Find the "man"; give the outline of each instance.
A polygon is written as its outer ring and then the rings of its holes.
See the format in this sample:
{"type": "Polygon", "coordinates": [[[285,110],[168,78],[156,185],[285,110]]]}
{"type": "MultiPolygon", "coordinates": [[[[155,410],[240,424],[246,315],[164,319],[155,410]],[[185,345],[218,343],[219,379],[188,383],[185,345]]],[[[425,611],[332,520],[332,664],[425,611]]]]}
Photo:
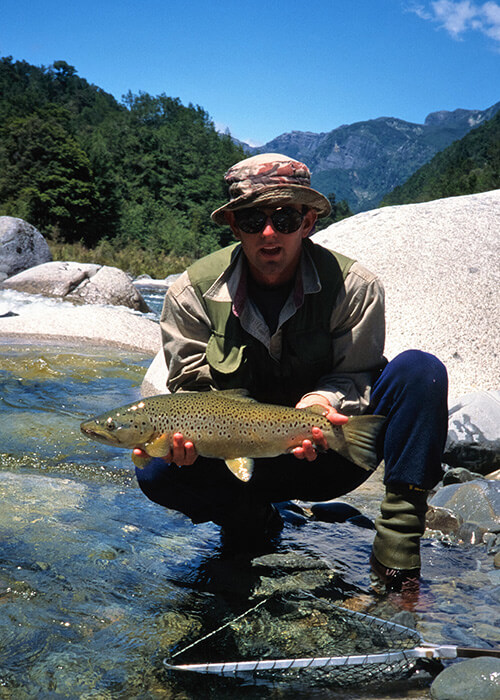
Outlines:
{"type": "MultiPolygon", "coordinates": [[[[406,351],[387,364],[383,354],[385,331],[383,289],[379,280],[359,263],[309,241],[317,218],[328,215],[331,206],[325,197],[310,187],[310,172],[305,164],[279,154],[261,154],[235,164],[225,175],[231,199],[211,215],[216,223],[230,226],[238,243],[197,261],[168,289],[160,322],[168,373],[168,391],[244,388],[257,400],[303,408],[317,403],[325,406],[325,414],[334,425],[344,423],[351,414],[372,413],[386,416],[377,456],[385,461],[386,492],[376,524],[371,565],[388,587],[397,590],[420,577],[419,543],[425,527],[426,492],[435,486],[441,475],[441,456],[447,433],[447,379],[445,367],[433,356],[419,351],[406,351]]],[[[211,520],[222,526],[224,537],[249,547],[249,540],[276,533],[283,523],[273,504],[296,498],[309,501],[328,500],[348,493],[368,478],[369,472],[328,450],[321,430],[315,429],[313,442],[306,440],[289,455],[256,460],[253,476],[247,484],[237,480],[220,460],[197,457],[196,446],[177,433],[170,454],[163,460],[156,459],[136,474],[141,488],[151,500],[187,514],[195,523],[211,520]]]]}

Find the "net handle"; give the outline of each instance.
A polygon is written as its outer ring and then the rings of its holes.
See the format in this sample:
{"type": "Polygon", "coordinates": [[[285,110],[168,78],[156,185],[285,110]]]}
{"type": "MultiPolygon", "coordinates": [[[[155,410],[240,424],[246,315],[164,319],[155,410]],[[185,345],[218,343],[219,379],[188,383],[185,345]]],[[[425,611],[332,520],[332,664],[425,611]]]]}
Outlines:
{"type": "Polygon", "coordinates": [[[233,662],[208,663],[173,665],[165,658],[163,662],[165,667],[170,670],[223,675],[233,675],[239,673],[250,673],[258,671],[323,668],[338,666],[346,666],[376,664],[391,664],[417,658],[442,659],[453,659],[459,657],[466,657],[473,658],[483,656],[492,656],[500,659],[500,649],[486,649],[445,645],[427,645],[405,650],[365,655],[314,657],[298,659],[270,659],[233,662]]]}
{"type": "Polygon", "coordinates": [[[500,658],[500,649],[487,649],[468,647],[457,647],[457,657],[463,657],[474,658],[482,656],[492,657],[496,658],[500,658]]]}
{"type": "Polygon", "coordinates": [[[163,663],[165,667],[170,670],[217,674],[222,675],[231,675],[239,673],[250,673],[255,671],[324,668],[335,666],[363,665],[379,663],[394,663],[414,658],[421,658],[429,656],[429,649],[422,647],[402,651],[363,655],[317,657],[289,659],[270,659],[228,662],[173,665],[166,658],[163,663]]]}

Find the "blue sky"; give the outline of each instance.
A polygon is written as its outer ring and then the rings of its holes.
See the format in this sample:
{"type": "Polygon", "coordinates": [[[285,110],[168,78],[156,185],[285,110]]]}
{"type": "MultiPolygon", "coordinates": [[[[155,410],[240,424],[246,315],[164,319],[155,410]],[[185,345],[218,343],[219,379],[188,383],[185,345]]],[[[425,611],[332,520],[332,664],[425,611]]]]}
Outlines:
{"type": "Polygon", "coordinates": [[[127,91],[163,94],[204,107],[220,130],[228,128],[234,137],[258,145],[291,130],[322,132],[346,124],[387,115],[421,124],[429,112],[445,109],[485,109],[500,100],[500,2],[398,0],[258,0],[238,2],[234,0],[65,0],[0,0],[0,55],[47,66],[59,59],[75,66],[79,75],[120,99],[127,91]]]}

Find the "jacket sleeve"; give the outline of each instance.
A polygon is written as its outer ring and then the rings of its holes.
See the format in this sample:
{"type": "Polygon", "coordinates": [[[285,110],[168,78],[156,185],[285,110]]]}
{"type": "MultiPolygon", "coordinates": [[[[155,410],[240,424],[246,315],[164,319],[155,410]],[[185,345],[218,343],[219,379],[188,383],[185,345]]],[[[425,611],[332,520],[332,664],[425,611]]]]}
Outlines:
{"type": "Polygon", "coordinates": [[[166,294],[160,321],[162,341],[168,372],[167,387],[170,392],[175,392],[179,390],[205,390],[213,387],[209,366],[206,359],[206,348],[211,332],[211,326],[210,321],[192,286],[188,275],[185,271],[169,289],[166,294]]]}
{"type": "Polygon", "coordinates": [[[379,279],[356,261],[347,275],[344,286],[336,301],[331,317],[330,324],[333,346],[333,361],[332,372],[321,377],[311,394],[320,394],[326,397],[333,407],[346,414],[358,414],[366,410],[370,400],[371,387],[378,372],[386,363],[383,355],[385,339],[385,322],[384,289],[379,279]]]}

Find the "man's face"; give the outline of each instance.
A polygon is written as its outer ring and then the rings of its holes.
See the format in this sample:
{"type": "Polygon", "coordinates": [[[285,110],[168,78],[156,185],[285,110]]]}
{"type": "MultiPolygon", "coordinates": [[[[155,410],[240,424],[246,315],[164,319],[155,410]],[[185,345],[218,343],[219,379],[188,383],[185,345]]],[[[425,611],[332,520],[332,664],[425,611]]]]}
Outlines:
{"type": "Polygon", "coordinates": [[[238,225],[234,212],[226,212],[226,218],[237,240],[241,242],[243,251],[247,259],[252,276],[261,285],[274,286],[286,283],[294,276],[299,262],[302,248],[302,240],[307,237],[315,222],[318,214],[312,209],[308,210],[297,230],[287,233],[280,233],[275,227],[270,217],[278,210],[281,211],[288,208],[301,212],[302,206],[286,203],[281,208],[278,204],[269,208],[255,207],[260,211],[264,212],[268,217],[261,231],[257,233],[246,233],[238,225]]]}

